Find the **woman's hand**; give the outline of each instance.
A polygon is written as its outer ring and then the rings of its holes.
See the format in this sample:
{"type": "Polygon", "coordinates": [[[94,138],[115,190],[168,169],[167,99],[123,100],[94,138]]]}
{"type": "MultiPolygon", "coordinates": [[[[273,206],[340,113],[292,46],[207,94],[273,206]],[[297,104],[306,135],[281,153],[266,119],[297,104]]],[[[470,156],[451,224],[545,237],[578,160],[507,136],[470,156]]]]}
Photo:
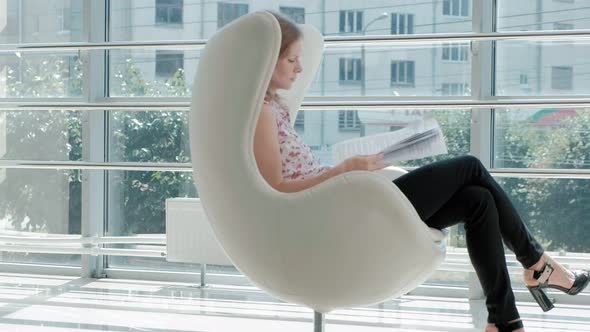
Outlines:
{"type": "Polygon", "coordinates": [[[384,156],[383,152],[377,154],[371,155],[357,155],[349,158],[344,161],[338,166],[342,168],[343,172],[346,172],[358,170],[372,171],[381,169],[385,168],[389,166],[388,164],[377,164],[378,161],[382,160],[384,156]]]}

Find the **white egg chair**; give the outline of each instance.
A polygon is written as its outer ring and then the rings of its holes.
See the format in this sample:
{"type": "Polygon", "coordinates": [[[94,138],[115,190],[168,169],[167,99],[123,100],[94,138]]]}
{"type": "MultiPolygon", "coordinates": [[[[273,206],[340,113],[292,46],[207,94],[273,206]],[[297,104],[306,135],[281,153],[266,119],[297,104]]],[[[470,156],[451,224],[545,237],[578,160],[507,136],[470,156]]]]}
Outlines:
{"type": "MultiPolygon", "coordinates": [[[[234,265],[258,287],[279,299],[309,307],[315,311],[314,331],[323,331],[323,314],[335,309],[373,304],[402,295],[418,286],[439,266],[445,255],[442,232],[428,228],[420,219],[413,206],[391,180],[400,173],[393,168],[378,172],[354,171],[339,175],[311,188],[295,193],[281,193],[269,186],[259,172],[253,153],[253,138],[263,99],[277,60],[281,41],[281,32],[277,19],[267,11],[259,11],[242,16],[218,31],[208,42],[201,55],[192,91],[190,141],[194,178],[201,201],[216,237],[234,265]]],[[[314,77],[322,58],[323,36],[312,25],[300,25],[304,35],[302,61],[303,71],[291,90],[283,91],[294,121],[306,90],[314,77]]]]}

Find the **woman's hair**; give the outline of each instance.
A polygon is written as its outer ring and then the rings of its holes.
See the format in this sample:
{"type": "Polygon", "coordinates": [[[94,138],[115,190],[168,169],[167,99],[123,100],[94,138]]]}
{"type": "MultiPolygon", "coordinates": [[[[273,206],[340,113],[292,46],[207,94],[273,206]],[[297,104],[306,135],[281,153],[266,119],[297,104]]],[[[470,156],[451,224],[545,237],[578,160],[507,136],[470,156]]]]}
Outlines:
{"type": "MultiPolygon", "coordinates": [[[[301,31],[294,22],[282,15],[272,11],[269,11],[277,20],[279,24],[281,32],[281,43],[279,53],[279,58],[283,56],[288,47],[294,42],[302,38],[302,33],[301,31]]],[[[271,94],[269,90],[267,90],[264,100],[269,103],[273,99],[278,99],[278,96],[271,94]]]]}

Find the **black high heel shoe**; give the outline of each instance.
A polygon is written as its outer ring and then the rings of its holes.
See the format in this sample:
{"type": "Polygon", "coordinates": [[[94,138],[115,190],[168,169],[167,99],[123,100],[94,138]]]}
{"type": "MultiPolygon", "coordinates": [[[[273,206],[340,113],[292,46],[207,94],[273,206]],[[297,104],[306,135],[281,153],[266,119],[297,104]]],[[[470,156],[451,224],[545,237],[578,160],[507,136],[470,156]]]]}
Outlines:
{"type": "Polygon", "coordinates": [[[527,271],[530,278],[530,272],[532,272],[532,278],[540,283],[535,286],[526,286],[536,301],[545,313],[554,307],[554,301],[548,297],[543,288],[551,288],[559,290],[569,295],[575,295],[581,292],[590,282],[590,276],[588,271],[580,271],[574,272],[575,280],[571,288],[567,288],[557,285],[549,284],[549,278],[554,270],[550,257],[544,265],[541,271],[531,270],[525,270],[525,280],[527,277],[527,271]]]}

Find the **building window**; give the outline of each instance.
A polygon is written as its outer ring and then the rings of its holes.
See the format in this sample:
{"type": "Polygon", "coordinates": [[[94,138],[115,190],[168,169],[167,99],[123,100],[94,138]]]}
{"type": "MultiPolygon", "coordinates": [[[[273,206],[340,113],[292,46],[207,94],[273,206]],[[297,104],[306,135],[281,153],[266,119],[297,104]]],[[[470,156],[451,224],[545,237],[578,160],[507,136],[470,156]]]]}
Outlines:
{"type": "Polygon", "coordinates": [[[339,58],[339,82],[347,82],[360,83],[362,78],[362,74],[361,59],[359,58],[339,58]]]}
{"type": "Polygon", "coordinates": [[[339,32],[344,33],[361,33],[363,30],[363,11],[345,10],[340,10],[339,28],[339,32]]]}
{"type": "Polygon", "coordinates": [[[574,30],[574,25],[571,23],[565,23],[555,22],[554,25],[554,30],[574,30]]]}
{"type": "Polygon", "coordinates": [[[391,66],[391,85],[398,86],[408,86],[413,87],[415,83],[415,61],[392,61],[391,66]]]}
{"type": "Polygon", "coordinates": [[[443,43],[442,48],[442,60],[449,61],[464,62],[468,61],[468,56],[469,48],[468,44],[452,43],[443,43]]]}
{"type": "Polygon", "coordinates": [[[183,24],[183,0],[156,0],[155,13],[155,20],[156,24],[183,24]]]}
{"type": "Polygon", "coordinates": [[[239,17],[248,13],[248,4],[230,3],[225,3],[221,2],[223,3],[218,3],[218,11],[217,20],[218,18],[217,25],[219,29],[239,17]]]}
{"type": "Polygon", "coordinates": [[[294,125],[294,128],[298,130],[304,130],[304,124],[305,116],[304,111],[299,111],[297,114],[294,125]]]}
{"type": "Polygon", "coordinates": [[[524,73],[521,73],[519,79],[520,85],[523,86],[528,86],[528,74],[524,73]]]}
{"type": "Polygon", "coordinates": [[[71,8],[69,7],[62,7],[58,9],[57,10],[57,17],[58,31],[61,32],[67,32],[71,30],[71,8]]]}
{"type": "Polygon", "coordinates": [[[414,34],[414,14],[405,14],[391,13],[391,34],[414,34]]]}
{"type": "Polygon", "coordinates": [[[450,16],[462,16],[466,17],[469,16],[469,0],[443,0],[443,15],[450,16]]]}
{"type": "Polygon", "coordinates": [[[553,66],[552,69],[551,76],[552,88],[554,89],[567,90],[571,90],[573,87],[573,68],[570,66],[553,66]]]}
{"type": "Polygon", "coordinates": [[[298,24],[304,24],[305,22],[305,9],[301,7],[284,7],[280,6],[280,12],[291,19],[293,21],[298,24]]]}
{"type": "Polygon", "coordinates": [[[442,87],[441,91],[443,96],[461,96],[466,94],[468,87],[468,85],[464,83],[442,83],[442,87]]]}
{"type": "Polygon", "coordinates": [[[156,65],[155,70],[157,78],[162,78],[166,79],[170,78],[180,69],[184,68],[184,52],[168,51],[159,51],[159,49],[156,53],[156,65]]]}
{"type": "Polygon", "coordinates": [[[360,130],[360,125],[361,123],[358,117],[358,112],[356,111],[339,111],[338,114],[338,126],[340,130],[360,130]]]}

